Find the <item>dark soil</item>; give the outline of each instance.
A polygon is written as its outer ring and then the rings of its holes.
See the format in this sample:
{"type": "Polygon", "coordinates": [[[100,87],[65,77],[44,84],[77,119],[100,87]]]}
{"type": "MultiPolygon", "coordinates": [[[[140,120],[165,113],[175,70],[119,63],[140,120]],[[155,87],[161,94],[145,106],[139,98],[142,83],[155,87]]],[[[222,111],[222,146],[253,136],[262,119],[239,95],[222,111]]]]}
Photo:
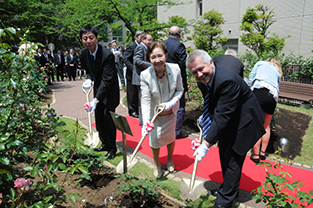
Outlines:
{"type": "MultiPolygon", "coordinates": [[[[310,122],[313,119],[310,115],[295,111],[293,111],[283,108],[279,108],[280,112],[273,115],[276,116],[276,121],[275,130],[272,130],[271,135],[270,141],[266,153],[274,153],[278,148],[280,138],[287,138],[290,144],[289,151],[286,153],[282,153],[282,157],[286,158],[293,159],[298,155],[300,155],[301,150],[302,146],[302,138],[305,134],[305,132],[309,126],[310,122]]],[[[202,113],[202,110],[193,108],[189,108],[187,105],[186,110],[186,116],[184,122],[184,128],[191,132],[199,132],[196,121],[202,113]]]]}

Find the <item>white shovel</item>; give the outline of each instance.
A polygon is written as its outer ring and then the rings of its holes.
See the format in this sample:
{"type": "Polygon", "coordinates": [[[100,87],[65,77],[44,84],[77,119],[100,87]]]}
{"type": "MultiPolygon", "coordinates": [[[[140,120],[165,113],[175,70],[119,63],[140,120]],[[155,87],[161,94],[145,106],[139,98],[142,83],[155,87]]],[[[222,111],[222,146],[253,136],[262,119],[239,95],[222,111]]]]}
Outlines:
{"type": "MultiPolygon", "coordinates": [[[[84,144],[88,145],[91,148],[95,148],[99,143],[99,135],[97,131],[95,133],[92,129],[91,121],[91,117],[90,112],[87,112],[89,125],[89,132],[87,133],[87,137],[84,138],[84,144]]],[[[87,102],[89,102],[89,95],[92,90],[92,85],[90,88],[86,90],[82,87],[82,90],[86,96],[87,102]]]]}

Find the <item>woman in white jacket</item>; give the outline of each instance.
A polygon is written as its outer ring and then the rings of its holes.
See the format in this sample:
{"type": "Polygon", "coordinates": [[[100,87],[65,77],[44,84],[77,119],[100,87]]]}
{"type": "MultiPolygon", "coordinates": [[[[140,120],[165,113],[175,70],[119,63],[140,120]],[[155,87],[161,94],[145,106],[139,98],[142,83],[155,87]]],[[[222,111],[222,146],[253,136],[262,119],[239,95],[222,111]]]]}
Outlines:
{"type": "Polygon", "coordinates": [[[169,172],[173,172],[175,168],[173,160],[173,154],[175,143],[175,135],[176,115],[179,108],[179,101],[183,93],[183,88],[181,75],[179,66],[175,64],[166,63],[168,52],[166,45],[160,42],[153,42],[148,47],[146,55],[147,60],[150,60],[152,66],[141,72],[140,78],[141,80],[141,103],[143,122],[142,133],[150,133],[150,137],[149,144],[150,144],[153,156],[155,169],[154,174],[156,178],[160,178],[163,174],[159,158],[159,151],[160,147],[167,145],[168,154],[167,159],[167,167],[169,172]],[[150,121],[154,114],[154,109],[156,105],[163,105],[165,110],[157,117],[154,123],[155,128],[152,130],[146,127],[153,126],[150,121]]]}

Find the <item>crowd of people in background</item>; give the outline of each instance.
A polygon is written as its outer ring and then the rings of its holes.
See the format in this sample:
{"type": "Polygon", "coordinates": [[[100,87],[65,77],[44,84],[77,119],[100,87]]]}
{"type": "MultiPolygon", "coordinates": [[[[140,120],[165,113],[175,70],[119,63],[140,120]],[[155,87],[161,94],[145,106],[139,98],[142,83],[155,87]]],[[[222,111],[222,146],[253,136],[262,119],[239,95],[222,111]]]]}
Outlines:
{"type": "Polygon", "coordinates": [[[46,48],[38,48],[36,53],[34,57],[38,63],[40,68],[43,73],[46,73],[48,80],[48,85],[53,85],[54,80],[58,81],[66,81],[63,79],[67,78],[69,82],[70,81],[75,81],[77,78],[82,79],[87,76],[86,75],[85,71],[82,67],[80,56],[80,52],[75,52],[74,49],[70,49],[70,54],[67,50],[62,52],[62,50],[57,48],[56,53],[52,54],[50,50],[46,48]]]}

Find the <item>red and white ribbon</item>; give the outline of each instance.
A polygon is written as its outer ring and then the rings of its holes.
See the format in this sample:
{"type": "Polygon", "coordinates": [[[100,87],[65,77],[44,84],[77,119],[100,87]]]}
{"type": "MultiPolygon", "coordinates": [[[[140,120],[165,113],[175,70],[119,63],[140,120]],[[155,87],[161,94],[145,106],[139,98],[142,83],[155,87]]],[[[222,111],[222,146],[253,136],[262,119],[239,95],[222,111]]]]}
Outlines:
{"type": "Polygon", "coordinates": [[[195,150],[200,146],[200,140],[197,138],[191,141],[191,147],[194,151],[195,150]]]}
{"type": "Polygon", "coordinates": [[[154,128],[154,124],[150,121],[146,123],[145,126],[145,130],[149,132],[153,130],[154,128]]]}
{"type": "Polygon", "coordinates": [[[90,106],[90,102],[86,102],[84,106],[84,108],[87,112],[89,110],[90,106]]]}

